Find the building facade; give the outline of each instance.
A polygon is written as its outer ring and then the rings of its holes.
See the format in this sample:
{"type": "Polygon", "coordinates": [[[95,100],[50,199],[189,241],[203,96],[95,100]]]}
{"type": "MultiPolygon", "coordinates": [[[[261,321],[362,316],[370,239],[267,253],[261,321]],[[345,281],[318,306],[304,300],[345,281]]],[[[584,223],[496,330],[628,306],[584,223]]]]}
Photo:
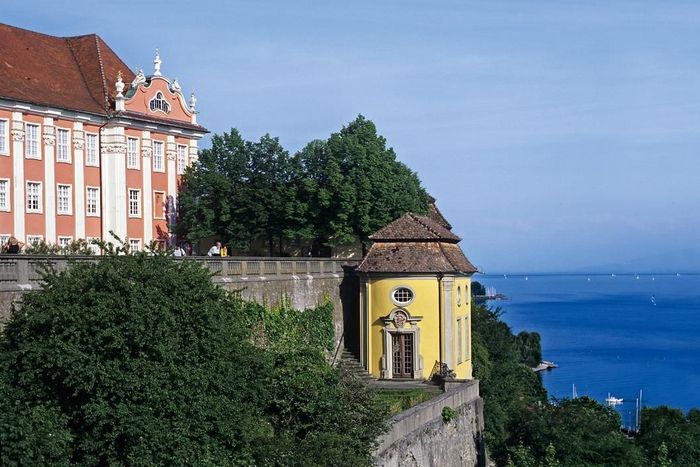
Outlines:
{"type": "Polygon", "coordinates": [[[451,232],[449,225],[441,215],[422,216],[409,213],[374,233],[370,238],[374,242],[357,270],[360,276],[360,359],[364,367],[375,379],[427,380],[433,372],[452,370],[458,379],[472,378],[471,331],[471,277],[477,270],[467,259],[458,244],[461,239],[451,232]]]}
{"type": "Polygon", "coordinates": [[[45,241],[63,246],[77,239],[113,239],[110,232],[128,241],[133,249],[140,249],[154,240],[165,244],[172,241],[170,231],[174,222],[181,177],[186,167],[197,159],[197,143],[208,131],[197,123],[196,99],[193,94],[186,99],[178,82],[161,75],[161,58],[156,50],[153,73],[147,76],[140,70],[135,75],[99,36],[55,37],[0,24],[0,148],[0,242],[4,243],[11,234],[23,242],[45,241]]]}

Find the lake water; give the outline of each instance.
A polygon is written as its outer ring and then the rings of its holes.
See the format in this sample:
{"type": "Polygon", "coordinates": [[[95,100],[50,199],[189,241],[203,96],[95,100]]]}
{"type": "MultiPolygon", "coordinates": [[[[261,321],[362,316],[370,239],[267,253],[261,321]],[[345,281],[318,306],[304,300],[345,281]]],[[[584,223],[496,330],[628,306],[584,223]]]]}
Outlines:
{"type": "Polygon", "coordinates": [[[543,374],[543,381],[550,397],[571,397],[574,384],[579,395],[587,395],[603,403],[608,393],[625,399],[624,405],[618,407],[625,425],[634,420],[635,400],[642,389],[644,405],[656,406],[664,404],[686,410],[693,407],[700,407],[700,275],[643,275],[619,274],[614,277],[608,275],[538,275],[478,276],[473,279],[506,295],[510,299],[488,302],[505,310],[503,318],[516,333],[525,330],[540,332],[542,339],[543,359],[554,361],[560,367],[543,374]]]}

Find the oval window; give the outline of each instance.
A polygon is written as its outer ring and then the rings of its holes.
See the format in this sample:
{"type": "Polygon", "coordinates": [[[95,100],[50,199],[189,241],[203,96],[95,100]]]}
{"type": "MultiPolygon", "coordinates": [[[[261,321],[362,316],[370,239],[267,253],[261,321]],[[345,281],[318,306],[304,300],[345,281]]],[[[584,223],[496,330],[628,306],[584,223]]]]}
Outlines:
{"type": "Polygon", "coordinates": [[[399,305],[405,305],[409,303],[413,300],[414,296],[413,291],[406,287],[399,287],[394,289],[392,293],[392,298],[395,303],[399,305]]]}
{"type": "Polygon", "coordinates": [[[462,297],[462,293],[461,286],[458,286],[457,289],[456,296],[456,300],[457,306],[461,306],[462,297]]]}

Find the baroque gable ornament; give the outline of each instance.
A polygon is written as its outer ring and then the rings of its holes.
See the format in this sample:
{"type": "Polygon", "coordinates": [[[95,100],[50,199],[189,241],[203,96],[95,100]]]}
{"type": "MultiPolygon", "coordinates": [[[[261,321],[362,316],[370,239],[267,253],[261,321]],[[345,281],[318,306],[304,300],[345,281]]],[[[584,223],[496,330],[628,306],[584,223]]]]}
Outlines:
{"type": "Polygon", "coordinates": [[[395,327],[398,328],[403,328],[407,320],[407,317],[405,313],[401,311],[397,311],[394,315],[394,319],[393,319],[395,327]]]}
{"type": "Polygon", "coordinates": [[[132,87],[135,87],[146,82],[146,78],[142,68],[140,68],[137,74],[131,84],[132,87]]]}

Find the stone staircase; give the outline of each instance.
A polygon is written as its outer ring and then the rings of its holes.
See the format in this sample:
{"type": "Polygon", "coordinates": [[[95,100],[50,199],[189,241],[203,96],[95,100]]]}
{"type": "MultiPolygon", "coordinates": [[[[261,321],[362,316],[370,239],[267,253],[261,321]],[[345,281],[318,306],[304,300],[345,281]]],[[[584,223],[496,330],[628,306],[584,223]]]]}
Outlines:
{"type": "Polygon", "coordinates": [[[375,381],[371,374],[365,370],[360,362],[350,351],[345,348],[343,348],[340,354],[339,359],[340,363],[352,374],[359,379],[364,381],[369,384],[375,381]]]}

